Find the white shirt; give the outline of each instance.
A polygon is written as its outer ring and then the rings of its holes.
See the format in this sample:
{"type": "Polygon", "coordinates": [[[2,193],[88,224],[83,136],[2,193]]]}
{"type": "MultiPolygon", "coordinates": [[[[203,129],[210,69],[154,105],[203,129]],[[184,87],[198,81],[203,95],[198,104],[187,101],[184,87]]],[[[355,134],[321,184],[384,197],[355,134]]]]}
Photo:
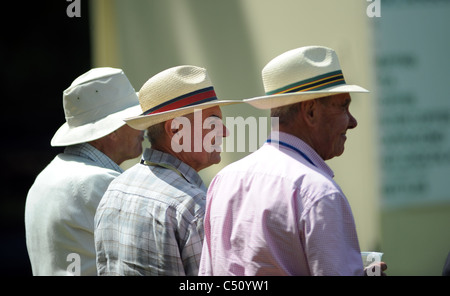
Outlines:
{"type": "Polygon", "coordinates": [[[121,174],[122,169],[109,158],[89,144],[81,144],[67,147],[63,153],[56,156],[52,162],[39,174],[28,193],[25,209],[26,242],[32,268],[33,275],[97,275],[95,260],[94,231],[94,216],[99,202],[111,181],[121,174]]]}

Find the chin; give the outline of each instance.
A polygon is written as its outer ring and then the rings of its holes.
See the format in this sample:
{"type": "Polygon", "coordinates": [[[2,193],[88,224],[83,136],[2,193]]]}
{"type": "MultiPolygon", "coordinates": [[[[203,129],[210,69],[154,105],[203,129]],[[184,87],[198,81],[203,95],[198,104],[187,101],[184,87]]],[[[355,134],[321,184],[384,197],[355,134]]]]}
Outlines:
{"type": "Polygon", "coordinates": [[[142,155],[143,149],[141,148],[142,149],[137,149],[135,155],[131,158],[136,158],[142,155]]]}
{"type": "Polygon", "coordinates": [[[334,155],[334,157],[336,157],[340,156],[344,153],[344,149],[341,150],[334,155]]]}
{"type": "Polygon", "coordinates": [[[344,151],[344,149],[336,151],[334,151],[327,155],[327,157],[323,157],[324,160],[329,160],[335,157],[338,157],[342,155],[344,151]]]}
{"type": "Polygon", "coordinates": [[[220,153],[217,153],[217,152],[213,154],[210,160],[211,164],[216,164],[220,163],[221,159],[220,153]]]}

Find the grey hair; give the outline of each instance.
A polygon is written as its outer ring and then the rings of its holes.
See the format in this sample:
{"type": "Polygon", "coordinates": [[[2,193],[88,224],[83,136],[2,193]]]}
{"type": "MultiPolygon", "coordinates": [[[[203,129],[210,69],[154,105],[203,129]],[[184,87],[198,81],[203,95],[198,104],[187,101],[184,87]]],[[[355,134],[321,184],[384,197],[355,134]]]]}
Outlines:
{"type": "MultiPolygon", "coordinates": [[[[276,108],[271,109],[271,117],[278,117],[279,119],[279,124],[281,124],[285,125],[293,121],[294,117],[300,112],[302,102],[298,102],[300,103],[296,103],[289,105],[283,106],[276,108]]],[[[315,99],[316,100],[322,104],[326,105],[329,103],[331,96],[325,96],[327,97],[323,97],[315,99]]]]}
{"type": "Polygon", "coordinates": [[[279,124],[281,124],[285,125],[293,121],[294,117],[297,115],[301,108],[301,103],[296,103],[294,104],[288,105],[275,108],[271,109],[271,117],[275,117],[279,118],[279,124]]]}
{"type": "Polygon", "coordinates": [[[147,128],[147,136],[151,145],[154,145],[161,137],[164,133],[164,126],[165,122],[164,122],[153,125],[147,128]]]}

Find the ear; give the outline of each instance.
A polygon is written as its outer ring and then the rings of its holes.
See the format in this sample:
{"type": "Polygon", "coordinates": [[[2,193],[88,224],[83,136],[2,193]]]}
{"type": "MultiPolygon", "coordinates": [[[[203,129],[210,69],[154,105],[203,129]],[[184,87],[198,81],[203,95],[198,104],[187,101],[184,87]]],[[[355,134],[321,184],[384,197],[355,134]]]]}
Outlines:
{"type": "Polygon", "coordinates": [[[118,137],[119,139],[117,132],[117,130],[109,134],[104,138],[108,138],[107,139],[114,142],[115,141],[117,141],[118,137]]]}
{"type": "Polygon", "coordinates": [[[172,125],[173,119],[169,120],[168,119],[165,123],[164,121],[164,130],[167,136],[168,134],[169,138],[172,138],[174,134],[176,134],[178,132],[178,128],[172,128],[172,125]]]}
{"type": "Polygon", "coordinates": [[[315,124],[317,120],[318,109],[317,102],[316,100],[309,100],[301,103],[301,110],[299,113],[300,117],[301,115],[303,120],[304,121],[310,126],[316,125],[315,124]]]}

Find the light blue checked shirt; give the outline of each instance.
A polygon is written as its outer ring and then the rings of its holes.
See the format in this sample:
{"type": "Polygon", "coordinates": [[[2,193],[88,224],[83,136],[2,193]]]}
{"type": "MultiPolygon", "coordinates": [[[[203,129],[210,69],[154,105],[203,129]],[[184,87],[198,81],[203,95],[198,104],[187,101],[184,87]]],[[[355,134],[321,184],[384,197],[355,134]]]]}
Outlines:
{"type": "Polygon", "coordinates": [[[168,154],[152,149],[146,149],[143,154],[142,161],[126,171],[112,182],[102,199],[97,210],[95,221],[95,239],[98,275],[197,275],[201,253],[204,233],[203,222],[205,208],[206,188],[198,173],[192,168],[178,159],[168,154]]]}

